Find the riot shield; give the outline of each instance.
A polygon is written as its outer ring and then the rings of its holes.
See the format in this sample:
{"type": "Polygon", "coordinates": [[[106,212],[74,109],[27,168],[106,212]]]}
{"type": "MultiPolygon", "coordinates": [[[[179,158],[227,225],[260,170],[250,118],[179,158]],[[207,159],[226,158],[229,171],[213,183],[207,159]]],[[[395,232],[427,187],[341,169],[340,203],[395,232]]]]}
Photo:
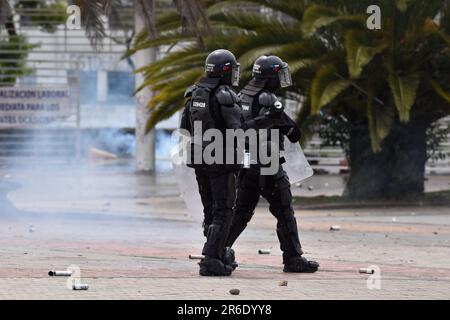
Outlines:
{"type": "Polygon", "coordinates": [[[288,176],[291,184],[294,184],[302,181],[312,176],[313,174],[313,170],[309,164],[301,148],[299,143],[292,143],[287,139],[285,139],[284,146],[284,157],[286,161],[282,166],[288,176]]]}
{"type": "Polygon", "coordinates": [[[190,139],[181,138],[172,150],[171,153],[171,158],[174,174],[180,194],[184,201],[190,213],[194,218],[203,219],[203,208],[199,192],[194,169],[187,167],[185,143],[189,143],[190,139]]]}

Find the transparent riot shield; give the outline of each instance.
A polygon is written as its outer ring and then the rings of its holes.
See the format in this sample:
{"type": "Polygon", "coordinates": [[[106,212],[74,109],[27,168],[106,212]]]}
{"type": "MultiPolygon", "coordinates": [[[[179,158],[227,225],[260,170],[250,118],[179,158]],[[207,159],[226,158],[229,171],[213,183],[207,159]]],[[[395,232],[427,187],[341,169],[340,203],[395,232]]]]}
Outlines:
{"type": "Polygon", "coordinates": [[[290,180],[291,184],[294,184],[302,181],[312,176],[313,174],[313,170],[309,164],[301,148],[299,143],[292,143],[287,139],[285,139],[284,148],[284,157],[286,162],[282,165],[290,180]]]}
{"type": "MultiPolygon", "coordinates": [[[[288,175],[291,185],[302,181],[310,177],[314,174],[313,170],[307,160],[299,143],[294,143],[290,142],[286,137],[284,140],[284,155],[286,162],[282,165],[284,169],[288,175]]],[[[291,100],[289,104],[286,100],[286,107],[284,111],[291,119],[295,118],[293,110],[297,107],[298,103],[291,100]]]]}
{"type": "Polygon", "coordinates": [[[184,201],[190,213],[194,218],[203,219],[203,208],[199,192],[194,169],[187,167],[186,162],[187,164],[186,146],[190,141],[190,139],[186,137],[181,137],[179,136],[175,138],[178,139],[171,153],[171,157],[174,174],[180,194],[184,201]]]}

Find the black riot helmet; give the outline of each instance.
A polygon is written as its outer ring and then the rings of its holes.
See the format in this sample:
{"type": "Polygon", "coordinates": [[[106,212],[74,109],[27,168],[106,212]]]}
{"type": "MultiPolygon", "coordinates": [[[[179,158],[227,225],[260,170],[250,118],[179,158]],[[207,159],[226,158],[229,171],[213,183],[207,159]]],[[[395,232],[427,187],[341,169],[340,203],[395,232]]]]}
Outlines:
{"type": "Polygon", "coordinates": [[[285,88],[292,86],[292,80],[288,65],[287,63],[282,61],[279,57],[275,56],[262,56],[256,60],[253,67],[253,77],[258,80],[265,80],[268,86],[272,89],[276,89],[280,87],[285,88]]]}
{"type": "Polygon", "coordinates": [[[208,55],[205,65],[206,76],[209,78],[221,78],[223,84],[228,84],[234,86],[239,86],[240,72],[240,65],[237,61],[234,55],[230,51],[222,49],[214,51],[208,55]]]}

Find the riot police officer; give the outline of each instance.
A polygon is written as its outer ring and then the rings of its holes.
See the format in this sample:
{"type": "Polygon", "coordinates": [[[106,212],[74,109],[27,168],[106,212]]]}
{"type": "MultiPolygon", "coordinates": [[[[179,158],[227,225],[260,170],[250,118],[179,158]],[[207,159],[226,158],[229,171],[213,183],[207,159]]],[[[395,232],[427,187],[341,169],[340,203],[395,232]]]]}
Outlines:
{"type": "MultiPolygon", "coordinates": [[[[303,253],[299,238],[297,224],[294,215],[289,178],[281,165],[285,159],[281,158],[277,173],[272,175],[261,175],[261,165],[253,165],[249,168],[240,170],[237,182],[237,196],[232,224],[227,242],[227,246],[231,247],[250,221],[261,195],[270,203],[269,211],[277,218],[277,234],[283,254],[284,272],[314,272],[318,270],[319,264],[314,261],[309,261],[303,257],[303,253]]],[[[279,89],[291,86],[292,82],[287,63],[283,62],[278,56],[262,56],[255,61],[253,69],[253,79],[242,90],[239,95],[243,107],[242,112],[246,122],[265,114],[272,114],[272,118],[277,122],[276,129],[279,129],[279,150],[283,150],[284,137],[288,138],[291,142],[296,143],[300,140],[300,130],[296,124],[283,110],[281,101],[274,93],[279,89]],[[271,112],[271,110],[279,110],[279,112],[271,112]]]]}
{"type": "MultiPolygon", "coordinates": [[[[209,143],[194,134],[196,124],[201,124],[201,134],[210,129],[216,129],[225,134],[226,129],[237,129],[241,127],[240,99],[230,86],[239,86],[240,66],[231,52],[221,49],[210,53],[206,60],[206,77],[202,78],[197,84],[189,88],[185,94],[187,101],[182,118],[181,128],[186,129],[191,133],[191,153],[201,153],[209,143]]],[[[200,263],[200,276],[230,276],[235,267],[233,251],[225,249],[225,244],[231,224],[232,216],[232,209],[235,199],[235,180],[236,166],[229,166],[223,163],[206,164],[202,161],[198,163],[194,161],[195,155],[193,155],[189,166],[195,169],[195,173],[204,210],[204,234],[206,238],[202,253],[204,257],[200,263]]]]}

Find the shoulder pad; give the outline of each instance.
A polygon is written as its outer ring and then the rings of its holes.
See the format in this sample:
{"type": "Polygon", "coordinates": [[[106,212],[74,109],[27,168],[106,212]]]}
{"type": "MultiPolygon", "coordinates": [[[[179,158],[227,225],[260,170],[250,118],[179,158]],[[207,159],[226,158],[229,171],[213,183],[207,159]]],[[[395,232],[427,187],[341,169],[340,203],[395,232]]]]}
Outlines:
{"type": "Polygon", "coordinates": [[[184,98],[188,98],[192,97],[193,92],[194,92],[197,87],[198,86],[194,85],[190,87],[185,91],[184,98]]]}
{"type": "Polygon", "coordinates": [[[265,91],[260,94],[258,99],[259,105],[263,106],[264,107],[271,107],[274,103],[278,101],[278,99],[276,95],[265,91]]]}
{"type": "Polygon", "coordinates": [[[240,100],[236,93],[232,90],[226,86],[220,86],[216,93],[217,102],[218,101],[220,105],[228,106],[232,106],[236,103],[239,103],[240,100]]]}
{"type": "Polygon", "coordinates": [[[241,90],[241,93],[243,93],[248,96],[253,97],[257,96],[264,88],[265,85],[267,81],[265,80],[258,80],[254,78],[241,90]]]}

